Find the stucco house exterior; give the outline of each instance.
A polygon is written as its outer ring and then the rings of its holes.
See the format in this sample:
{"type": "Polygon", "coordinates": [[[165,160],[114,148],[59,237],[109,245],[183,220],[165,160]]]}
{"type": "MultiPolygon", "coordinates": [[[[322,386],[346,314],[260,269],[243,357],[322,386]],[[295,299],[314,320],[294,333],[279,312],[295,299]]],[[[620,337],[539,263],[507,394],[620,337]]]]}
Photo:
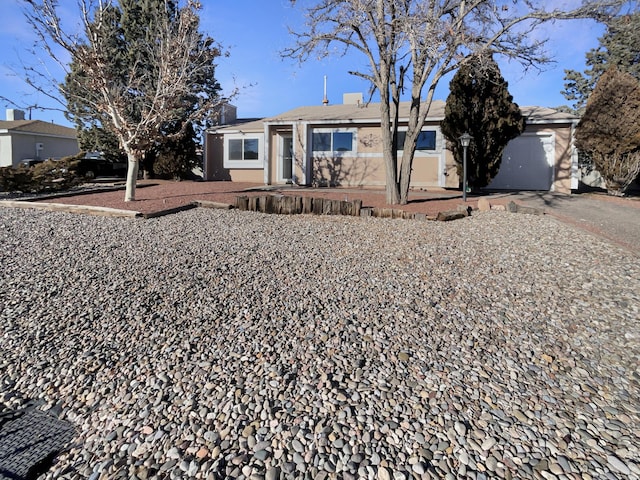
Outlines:
{"type": "MultiPolygon", "coordinates": [[[[345,94],[343,104],[300,107],[272,117],[250,122],[219,126],[208,131],[205,140],[204,179],[260,183],[271,185],[293,183],[303,185],[364,187],[383,187],[385,180],[378,104],[364,104],[358,94],[345,94]]],[[[577,118],[551,109],[539,107],[521,107],[527,122],[526,131],[507,146],[499,174],[488,188],[499,190],[539,190],[569,193],[578,186],[577,156],[572,141],[577,118]]],[[[414,161],[411,182],[412,188],[458,188],[459,183],[454,160],[440,129],[440,122],[444,116],[445,102],[436,100],[432,104],[419,139],[414,161]]],[[[410,105],[403,102],[400,106],[400,135],[405,131],[410,105]]]]}
{"type": "Polygon", "coordinates": [[[23,111],[8,109],[6,121],[0,121],[0,167],[15,166],[26,160],[36,160],[59,159],[63,157],[76,154],[80,151],[75,129],[39,120],[25,120],[23,111]]]}

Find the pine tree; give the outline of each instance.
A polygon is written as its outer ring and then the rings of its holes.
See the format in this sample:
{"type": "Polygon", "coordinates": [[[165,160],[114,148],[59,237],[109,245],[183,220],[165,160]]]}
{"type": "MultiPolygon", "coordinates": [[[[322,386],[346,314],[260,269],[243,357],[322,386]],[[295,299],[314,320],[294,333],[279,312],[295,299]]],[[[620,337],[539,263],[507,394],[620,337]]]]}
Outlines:
{"type": "Polygon", "coordinates": [[[591,156],[597,169],[606,181],[607,189],[610,194],[618,195],[624,193],[640,173],[640,83],[635,77],[612,66],[600,78],[587,104],[585,112],[576,130],[576,146],[591,156]]]}
{"type": "Polygon", "coordinates": [[[565,70],[565,89],[562,93],[568,101],[573,102],[572,108],[577,115],[583,113],[589,97],[602,74],[611,66],[616,66],[619,70],[629,73],[640,81],[640,11],[632,14],[614,17],[608,25],[605,33],[599,40],[599,46],[587,52],[586,57],[587,69],[583,72],[572,70],[565,70]]]}
{"type": "MultiPolygon", "coordinates": [[[[110,158],[119,158],[125,155],[118,145],[118,141],[115,135],[109,128],[111,122],[109,116],[94,107],[102,101],[99,92],[89,87],[91,81],[78,63],[73,60],[69,67],[69,72],[66,76],[62,91],[67,103],[66,118],[74,124],[77,131],[80,148],[85,151],[100,151],[110,158]]],[[[122,83],[126,65],[124,58],[126,46],[121,25],[122,12],[116,7],[111,5],[106,7],[101,18],[101,32],[111,56],[110,81],[114,84],[122,83]]]]}
{"type": "Polygon", "coordinates": [[[470,187],[475,189],[487,186],[498,172],[504,149],[509,141],[523,133],[525,122],[519,108],[508,91],[508,84],[501,75],[498,65],[489,54],[474,57],[460,67],[450,83],[450,93],[446,102],[445,117],[441,124],[442,133],[448,142],[448,147],[453,153],[458,169],[458,175],[462,179],[463,150],[459,138],[465,131],[474,137],[468,149],[467,162],[467,180],[470,187]]]}
{"type": "MultiPolygon", "coordinates": [[[[96,22],[91,26],[109,54],[109,84],[116,90],[125,91],[135,77],[135,85],[143,85],[142,90],[153,93],[157,86],[157,80],[163,74],[158,70],[163,67],[153,56],[154,50],[148,47],[162,34],[164,25],[178,22],[180,7],[176,0],[120,0],[107,7],[100,17],[100,23],[96,22]]],[[[99,92],[92,93],[91,89],[84,88],[84,71],[74,62],[66,79],[64,89],[68,110],[67,116],[76,126],[81,140],[112,156],[120,155],[120,151],[113,152],[113,139],[117,138],[112,119],[104,110],[95,106],[105,103],[99,92]]],[[[195,140],[202,131],[197,130],[196,135],[185,135],[175,130],[174,126],[185,124],[184,120],[201,107],[202,100],[219,97],[220,85],[209,70],[201,69],[195,78],[188,79],[192,87],[170,110],[163,113],[168,119],[159,128],[160,135],[140,147],[146,151],[166,151],[177,144],[172,137],[177,134],[184,141],[189,141],[193,144],[185,147],[189,150],[196,150],[195,140]]],[[[117,106],[124,111],[128,122],[134,124],[139,121],[149,100],[147,95],[131,91],[125,102],[117,106]]],[[[212,51],[211,58],[221,55],[217,46],[209,37],[201,36],[198,49],[212,51]]],[[[143,160],[141,164],[147,176],[153,169],[153,164],[143,160]]],[[[171,172],[171,176],[179,176],[185,172],[179,171],[171,172]]],[[[154,155],[142,155],[151,159],[154,155]]],[[[169,162],[165,167],[176,164],[169,162]]],[[[185,148],[184,142],[179,148],[185,148]]]]}
{"type": "Polygon", "coordinates": [[[178,125],[173,126],[175,131],[183,130],[182,134],[176,137],[168,137],[164,143],[159,146],[157,150],[153,152],[155,157],[153,164],[153,170],[154,174],[164,177],[175,179],[189,179],[193,174],[193,169],[199,165],[195,140],[196,132],[190,124],[183,129],[178,125]]]}

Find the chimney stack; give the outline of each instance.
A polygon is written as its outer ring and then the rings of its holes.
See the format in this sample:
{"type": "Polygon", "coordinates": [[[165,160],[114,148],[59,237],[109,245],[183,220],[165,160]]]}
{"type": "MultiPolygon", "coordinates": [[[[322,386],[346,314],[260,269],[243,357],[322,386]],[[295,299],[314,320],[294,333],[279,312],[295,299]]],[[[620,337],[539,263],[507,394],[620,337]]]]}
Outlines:
{"type": "Polygon", "coordinates": [[[363,94],[361,93],[344,93],[343,96],[343,104],[348,105],[356,105],[361,106],[363,103],[363,94]]]}
{"type": "Polygon", "coordinates": [[[13,109],[7,109],[6,112],[6,119],[7,121],[11,121],[24,120],[25,118],[25,112],[21,110],[13,109]]]}

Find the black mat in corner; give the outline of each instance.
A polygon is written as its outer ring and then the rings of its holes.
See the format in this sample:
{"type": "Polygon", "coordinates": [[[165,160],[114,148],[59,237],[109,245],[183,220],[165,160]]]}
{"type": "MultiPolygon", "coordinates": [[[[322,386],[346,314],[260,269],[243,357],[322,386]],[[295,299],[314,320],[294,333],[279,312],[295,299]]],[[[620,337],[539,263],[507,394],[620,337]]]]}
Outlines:
{"type": "Polygon", "coordinates": [[[0,412],[0,480],[34,480],[47,471],[58,454],[67,449],[75,434],[74,426],[69,422],[59,419],[52,414],[38,410],[33,406],[18,410],[0,412]]]}

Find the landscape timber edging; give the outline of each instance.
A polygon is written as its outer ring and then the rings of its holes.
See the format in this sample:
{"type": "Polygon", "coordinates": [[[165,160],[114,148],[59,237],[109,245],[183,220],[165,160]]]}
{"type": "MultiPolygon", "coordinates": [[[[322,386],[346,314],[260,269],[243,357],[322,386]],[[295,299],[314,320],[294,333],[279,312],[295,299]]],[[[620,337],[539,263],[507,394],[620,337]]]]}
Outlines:
{"type": "Polygon", "coordinates": [[[385,207],[362,207],[362,200],[341,201],[319,197],[299,196],[279,195],[237,196],[235,206],[238,210],[274,214],[305,214],[328,215],[339,215],[396,219],[407,219],[423,221],[430,220],[437,220],[446,221],[465,217],[471,215],[471,206],[460,205],[457,210],[449,212],[441,212],[436,217],[418,212],[408,212],[404,210],[385,207]]]}
{"type": "Polygon", "coordinates": [[[0,207],[7,207],[31,209],[37,209],[49,211],[56,211],[68,213],[81,213],[93,215],[115,217],[125,217],[134,218],[144,216],[141,212],[104,207],[94,206],[77,205],[19,200],[0,200],[0,207]]]}

